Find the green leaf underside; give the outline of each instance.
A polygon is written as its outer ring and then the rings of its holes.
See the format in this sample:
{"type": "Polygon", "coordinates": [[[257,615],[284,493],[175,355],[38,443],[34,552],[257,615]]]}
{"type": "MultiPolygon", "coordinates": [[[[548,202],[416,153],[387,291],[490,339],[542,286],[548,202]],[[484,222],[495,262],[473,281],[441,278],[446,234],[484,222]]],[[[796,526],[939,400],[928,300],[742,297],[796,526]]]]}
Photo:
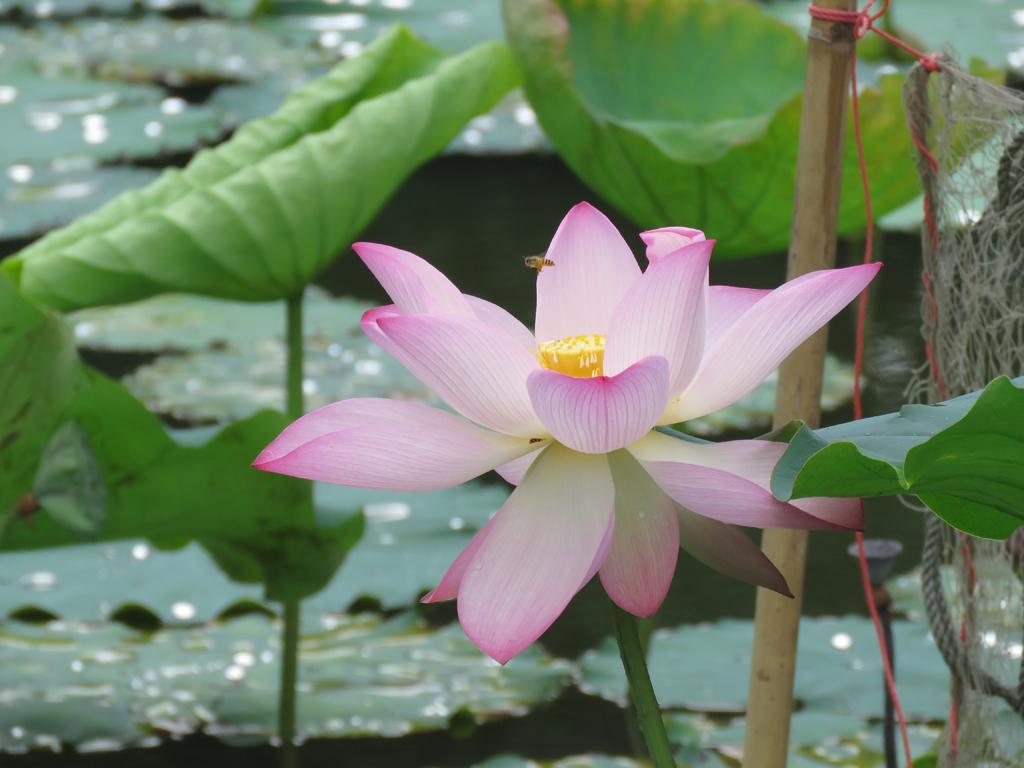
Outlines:
{"type": "MultiPolygon", "coordinates": [[[[265,743],[275,730],[279,653],[276,624],[263,615],[250,615],[225,622],[142,634],[116,624],[90,628],[80,624],[60,629],[13,624],[0,627],[0,686],[9,693],[0,704],[0,751],[14,751],[56,739],[90,750],[135,747],[154,732],[178,736],[201,731],[235,744],[265,743]]],[[[454,714],[465,711],[481,721],[518,714],[557,695],[570,680],[572,665],[550,658],[538,647],[529,648],[505,668],[484,657],[455,625],[438,630],[427,628],[409,612],[385,621],[373,616],[325,616],[323,625],[301,637],[300,677],[309,687],[299,698],[299,737],[401,736],[410,732],[445,729],[454,714]]]]}
{"type": "Polygon", "coordinates": [[[499,43],[485,44],[459,56],[444,57],[399,26],[361,54],[293,94],[275,115],[246,124],[228,143],[199,154],[184,171],[168,170],[150,187],[123,196],[62,230],[54,231],[9,260],[6,268],[19,275],[22,289],[34,299],[62,310],[131,301],[166,291],[183,291],[250,301],[279,299],[296,293],[346,247],[404,178],[419,164],[442,150],[472,116],[488,110],[515,84],[516,72],[506,50],[499,43]]]}
{"type": "MultiPolygon", "coordinates": [[[[601,0],[506,0],[504,7],[509,40],[523,67],[527,95],[549,137],[571,168],[606,199],[646,228],[682,224],[702,228],[717,240],[718,257],[742,256],[786,247],[789,236],[803,80],[804,48],[798,35],[751,3],[734,1],[673,3],[666,0],[642,0],[628,4],[601,0]],[[754,60],[770,61],[772,66],[750,67],[754,60]]],[[[884,77],[876,90],[866,90],[861,97],[862,125],[872,178],[876,215],[892,209],[918,195],[917,178],[910,160],[912,150],[902,116],[899,77],[884,77]]],[[[854,147],[848,142],[844,165],[840,231],[847,233],[862,230],[865,221],[854,147]]]]}
{"type": "Polygon", "coordinates": [[[997,378],[984,389],[934,406],[907,405],[899,412],[818,430],[802,429],[795,437],[773,472],[772,492],[781,499],[821,496],[846,497],[914,494],[951,525],[973,535],[1002,540],[1024,523],[1024,379],[997,378]]]}
{"type": "Polygon", "coordinates": [[[95,535],[102,527],[106,509],[106,490],[103,483],[101,470],[90,445],[88,436],[73,420],[64,423],[54,434],[47,445],[39,464],[32,490],[33,495],[42,509],[59,523],[72,531],[89,536],[95,535]]]}

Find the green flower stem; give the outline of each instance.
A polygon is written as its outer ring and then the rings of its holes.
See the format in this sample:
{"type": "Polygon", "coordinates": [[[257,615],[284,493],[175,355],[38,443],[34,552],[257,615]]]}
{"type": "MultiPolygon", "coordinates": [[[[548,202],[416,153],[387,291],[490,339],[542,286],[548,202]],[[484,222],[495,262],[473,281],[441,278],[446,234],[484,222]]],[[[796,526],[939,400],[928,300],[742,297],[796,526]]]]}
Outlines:
{"type": "Polygon", "coordinates": [[[303,294],[301,293],[288,299],[286,303],[287,386],[286,412],[290,420],[296,420],[304,414],[303,369],[304,344],[303,339],[303,294]]]}
{"type": "Polygon", "coordinates": [[[298,758],[295,740],[296,729],[298,652],[299,640],[300,610],[301,602],[296,598],[289,598],[283,604],[283,634],[278,717],[278,731],[281,742],[280,765],[284,768],[298,768],[298,758]]]}
{"type": "MultiPolygon", "coordinates": [[[[278,735],[281,742],[280,763],[283,768],[297,768],[298,756],[295,743],[296,725],[299,635],[301,604],[300,599],[291,597],[283,602],[283,618],[281,672],[278,706],[278,735]]],[[[286,345],[287,349],[286,404],[288,416],[292,421],[302,416],[304,411],[303,378],[303,357],[304,349],[303,326],[303,294],[299,293],[286,301],[286,345]]]]}
{"type": "Polygon", "coordinates": [[[620,655],[629,684],[630,695],[640,729],[643,734],[651,761],[654,768],[676,768],[659,707],[647,669],[643,644],[641,640],[636,617],[613,604],[612,609],[620,655]]]}

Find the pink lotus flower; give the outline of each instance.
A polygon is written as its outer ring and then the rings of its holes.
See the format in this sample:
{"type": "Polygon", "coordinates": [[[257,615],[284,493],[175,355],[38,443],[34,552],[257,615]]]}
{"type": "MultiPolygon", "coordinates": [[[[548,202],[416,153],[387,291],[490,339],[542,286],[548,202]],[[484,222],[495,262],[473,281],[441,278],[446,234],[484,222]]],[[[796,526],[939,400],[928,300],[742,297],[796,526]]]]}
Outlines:
{"type": "Polygon", "coordinates": [[[788,354],[856,297],[876,274],[879,264],[809,273],[772,291],[708,285],[708,265],[713,245],[697,229],[667,228],[643,233],[649,265],[643,274],[625,241],[605,216],[584,202],[573,208],[558,227],[537,280],[536,334],[495,304],[460,292],[443,274],[410,252],[362,242],[353,247],[395,303],[366,312],[361,325],[370,338],[409,369],[459,415],[416,403],[370,398],[349,399],[315,410],[289,426],[253,463],[262,470],[361,487],[423,491],[458,485],[494,468],[516,488],[502,508],[458,556],[425,602],[457,598],[460,622],[473,643],[502,663],[537,639],[595,573],[615,603],[637,616],[651,616],[663,601],[675,569],[679,546],[726,574],[789,595],[784,579],[739,526],[853,530],[863,523],[860,500],[815,498],[782,503],[769,492],[769,476],[785,445],[749,439],[716,444],[688,442],[654,431],[655,427],[695,418],[729,405],[753,390],[788,354]]]}

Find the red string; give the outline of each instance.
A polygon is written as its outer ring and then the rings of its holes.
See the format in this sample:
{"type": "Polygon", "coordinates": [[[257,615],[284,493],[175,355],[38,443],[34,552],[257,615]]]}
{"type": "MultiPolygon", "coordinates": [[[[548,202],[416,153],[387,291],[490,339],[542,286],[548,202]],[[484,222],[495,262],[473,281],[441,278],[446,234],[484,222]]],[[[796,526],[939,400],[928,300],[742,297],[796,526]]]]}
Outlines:
{"type": "Polygon", "coordinates": [[[823,8],[810,3],[808,11],[812,18],[839,23],[846,23],[853,26],[855,38],[861,40],[869,31],[874,33],[918,59],[929,72],[939,71],[940,67],[937,53],[926,54],[874,25],[889,9],[892,0],[884,0],[880,9],[873,14],[870,9],[878,0],[869,0],[860,11],[823,8]]]}
{"type": "MultiPolygon", "coordinates": [[[[873,13],[871,9],[878,0],[870,0],[858,11],[822,8],[812,4],[807,8],[811,18],[852,25],[855,39],[861,39],[870,31],[917,58],[928,72],[937,72],[940,68],[937,54],[925,54],[874,25],[888,10],[892,0],[883,0],[880,8],[873,13]]],[[[863,532],[857,532],[856,540],[862,584],[868,608],[875,630],[884,672],[886,687],[898,719],[906,765],[911,766],[913,762],[906,723],[894,676],[881,622],[874,599],[865,550],[863,532]]],[[[863,263],[873,262],[873,234],[874,222],[869,180],[862,136],[856,70],[856,48],[851,63],[852,117],[859,169],[863,188],[866,219],[865,249],[863,263]]],[[[854,371],[854,415],[856,419],[864,418],[860,379],[863,367],[864,345],[868,292],[866,288],[858,298],[854,371]]],[[[922,140],[911,131],[914,143],[933,168],[937,168],[937,163],[922,140]]],[[[937,241],[935,225],[926,199],[925,215],[932,238],[937,241]]],[[[928,354],[934,375],[938,370],[929,345],[928,354]]],[[[931,295],[930,285],[926,282],[926,294],[931,295]]]]}

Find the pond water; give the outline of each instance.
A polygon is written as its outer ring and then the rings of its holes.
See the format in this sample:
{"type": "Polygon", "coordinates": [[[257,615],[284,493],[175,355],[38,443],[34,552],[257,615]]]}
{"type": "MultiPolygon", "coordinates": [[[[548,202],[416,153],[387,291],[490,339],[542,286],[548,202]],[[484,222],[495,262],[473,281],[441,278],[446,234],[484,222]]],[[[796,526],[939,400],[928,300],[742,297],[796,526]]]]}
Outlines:
{"type": "MultiPolygon", "coordinates": [[[[532,326],[533,276],[522,264],[523,257],[543,250],[568,207],[586,198],[608,211],[554,156],[536,155],[517,158],[444,156],[418,171],[367,229],[362,237],[413,250],[456,278],[462,290],[496,301],[532,326]]],[[[553,757],[580,752],[630,753],[631,737],[621,710],[611,703],[570,690],[551,704],[535,709],[530,715],[478,727],[457,722],[449,731],[392,739],[315,740],[302,747],[303,765],[391,766],[470,765],[490,755],[506,751],[553,757]]],[[[886,265],[874,289],[868,328],[866,409],[869,414],[888,411],[900,405],[910,363],[921,358],[918,325],[919,250],[914,236],[887,236],[880,250],[886,265]]],[[[230,748],[209,737],[195,736],[154,749],[92,755],[53,755],[42,753],[6,758],[10,765],[196,766],[275,765],[276,755],[270,747],[230,748]]],[[[670,594],[654,623],[665,627],[732,617],[747,618],[753,615],[754,589],[722,577],[684,554],[670,594]]],[[[851,536],[821,532],[811,537],[804,611],[808,616],[865,614],[858,573],[846,552],[851,536]]],[[[590,584],[541,641],[555,655],[573,658],[598,644],[611,631],[607,603],[598,586],[590,584]]],[[[909,570],[919,561],[921,537],[921,517],[894,500],[868,501],[868,536],[899,539],[905,546],[896,570],[909,570]]],[[[784,279],[785,258],[779,253],[712,265],[712,282],[761,287],[775,286],[784,279]]],[[[385,297],[371,276],[351,254],[342,254],[318,281],[332,293],[383,302],[385,297]]],[[[847,312],[832,324],[829,349],[844,360],[852,359],[852,312],[847,312]]],[[[92,355],[89,360],[115,375],[123,375],[140,361],[122,354],[92,355]]],[[[454,621],[454,607],[449,604],[423,609],[432,624],[454,621]]],[[[853,264],[861,258],[858,243],[842,243],[840,261],[853,264]]],[[[615,222],[636,247],[635,227],[619,217],[615,222]]],[[[848,408],[828,415],[835,422],[852,418],[848,408]]]]}

